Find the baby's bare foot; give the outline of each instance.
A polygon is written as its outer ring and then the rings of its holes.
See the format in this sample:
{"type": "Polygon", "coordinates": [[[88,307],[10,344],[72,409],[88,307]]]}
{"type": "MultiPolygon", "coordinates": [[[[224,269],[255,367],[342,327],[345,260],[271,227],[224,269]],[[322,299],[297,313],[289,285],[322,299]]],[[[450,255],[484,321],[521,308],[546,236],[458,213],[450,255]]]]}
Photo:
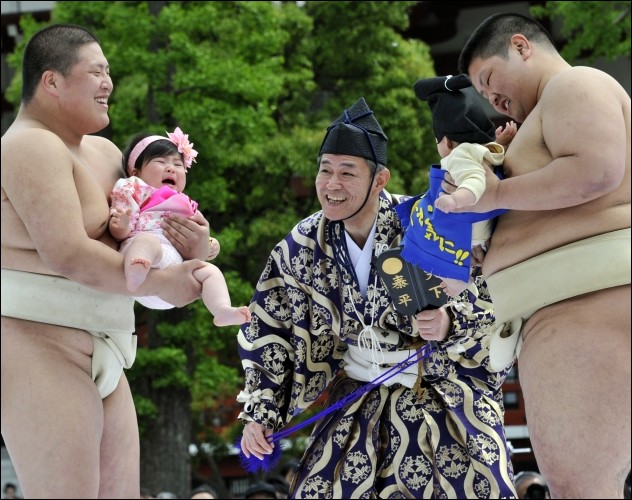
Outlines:
{"type": "Polygon", "coordinates": [[[138,257],[130,260],[128,265],[126,265],[126,283],[129,291],[136,291],[143,282],[144,282],[151,267],[151,262],[150,260],[138,257]]]}
{"type": "Polygon", "coordinates": [[[220,326],[239,325],[251,321],[251,314],[247,306],[233,307],[225,306],[220,308],[214,316],[213,322],[215,326],[220,326]]]}

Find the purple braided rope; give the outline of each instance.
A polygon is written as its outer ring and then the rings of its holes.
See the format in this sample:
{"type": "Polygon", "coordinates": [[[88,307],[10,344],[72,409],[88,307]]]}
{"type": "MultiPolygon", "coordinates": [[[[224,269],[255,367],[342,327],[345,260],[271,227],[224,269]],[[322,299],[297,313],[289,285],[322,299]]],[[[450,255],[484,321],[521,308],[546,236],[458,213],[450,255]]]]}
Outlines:
{"type": "MultiPolygon", "coordinates": [[[[280,430],[267,438],[270,443],[277,442],[295,432],[315,422],[324,416],[342,408],[401,372],[413,364],[417,363],[428,356],[436,350],[436,342],[430,342],[399,363],[393,366],[373,380],[359,387],[326,409],[316,414],[303,422],[288,428],[280,430]]],[[[255,458],[255,461],[247,459],[240,448],[240,461],[243,468],[250,472],[255,472],[260,469],[265,471],[269,471],[273,469],[276,462],[280,457],[280,447],[274,447],[277,453],[270,457],[266,456],[263,461],[255,458]]]]}

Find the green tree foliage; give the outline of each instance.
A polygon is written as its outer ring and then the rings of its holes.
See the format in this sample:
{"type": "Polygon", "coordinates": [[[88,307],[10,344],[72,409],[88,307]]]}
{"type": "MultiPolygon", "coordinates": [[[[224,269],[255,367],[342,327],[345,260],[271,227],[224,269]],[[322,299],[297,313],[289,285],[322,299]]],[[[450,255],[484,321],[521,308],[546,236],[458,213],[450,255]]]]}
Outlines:
{"type": "MultiPolygon", "coordinates": [[[[115,88],[110,103],[111,124],[103,133],[123,149],[130,135],[146,130],[161,135],[179,125],[200,153],[188,176],[186,192],[198,201],[223,249],[215,262],[226,275],[233,304],[247,304],[270,251],[300,219],[319,209],[313,187],[319,146],[329,123],[362,95],[374,110],[389,138],[390,191],[415,194],[427,189],[427,167],[438,159],[428,108],[415,98],[412,86],[416,79],[435,75],[428,47],[420,41],[404,39],[401,35],[408,25],[408,10],[415,2],[256,2],[242,1],[136,2],[64,2],[56,2],[50,22],[82,24],[97,33],[110,64],[115,88]]],[[[140,349],[134,367],[127,373],[133,388],[142,434],[142,483],[156,490],[170,489],[183,497],[188,493],[191,470],[188,448],[189,442],[229,442],[240,433],[240,426],[222,430],[213,423],[215,416],[233,423],[235,398],[241,387],[242,372],[236,345],[237,328],[216,328],[201,300],[185,308],[151,312],[138,305],[137,316],[140,349]]],[[[24,44],[40,26],[26,15],[20,24],[25,38],[9,60],[18,68],[24,44]]],[[[7,95],[15,103],[19,102],[19,74],[7,95]]]]}
{"type": "Polygon", "coordinates": [[[591,63],[602,56],[607,60],[612,60],[622,56],[630,57],[631,39],[631,32],[630,1],[584,1],[580,2],[558,1],[548,1],[542,6],[535,6],[531,8],[531,12],[535,17],[552,19],[561,18],[562,23],[561,32],[566,41],[561,51],[562,56],[569,62],[574,63],[581,57],[591,63]]]}

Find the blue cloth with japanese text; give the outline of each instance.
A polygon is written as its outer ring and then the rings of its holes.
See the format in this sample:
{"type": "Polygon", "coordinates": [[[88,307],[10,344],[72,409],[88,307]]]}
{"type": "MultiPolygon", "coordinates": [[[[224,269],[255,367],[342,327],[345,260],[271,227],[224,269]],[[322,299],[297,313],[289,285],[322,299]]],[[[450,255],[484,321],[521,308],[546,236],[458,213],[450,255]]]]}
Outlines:
{"type": "Polygon", "coordinates": [[[484,213],[465,212],[459,213],[446,213],[434,208],[434,203],[441,190],[441,186],[445,173],[439,165],[432,165],[429,174],[429,189],[425,194],[416,196],[398,205],[395,210],[400,219],[404,233],[401,257],[408,262],[436,276],[457,279],[467,282],[470,275],[472,228],[473,223],[491,219],[506,212],[506,208],[484,213]]]}

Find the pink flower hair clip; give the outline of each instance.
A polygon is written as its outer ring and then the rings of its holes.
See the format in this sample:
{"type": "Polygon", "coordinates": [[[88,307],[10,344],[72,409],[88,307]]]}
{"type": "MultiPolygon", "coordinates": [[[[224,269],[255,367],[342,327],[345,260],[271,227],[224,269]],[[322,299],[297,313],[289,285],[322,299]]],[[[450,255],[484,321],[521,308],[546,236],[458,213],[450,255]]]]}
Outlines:
{"type": "Polygon", "coordinates": [[[184,134],[180,128],[177,126],[173,133],[166,132],[169,139],[172,142],[176,145],[178,150],[183,156],[185,169],[189,169],[197,156],[198,152],[192,148],[194,144],[189,142],[188,134],[184,134]]]}

